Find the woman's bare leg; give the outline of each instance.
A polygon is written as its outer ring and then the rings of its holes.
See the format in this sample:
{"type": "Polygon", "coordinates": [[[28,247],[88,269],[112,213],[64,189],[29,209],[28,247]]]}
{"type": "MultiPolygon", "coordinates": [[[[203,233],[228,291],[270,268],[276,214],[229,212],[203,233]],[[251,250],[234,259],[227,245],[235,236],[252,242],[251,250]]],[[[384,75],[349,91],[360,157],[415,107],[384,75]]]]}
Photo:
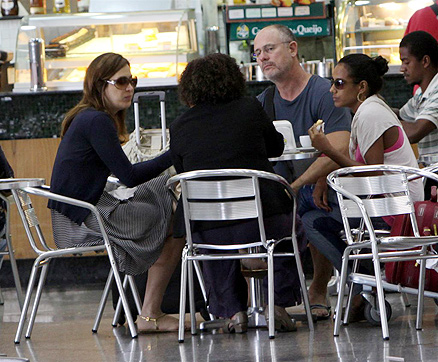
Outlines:
{"type": "MultiPolygon", "coordinates": [[[[164,314],[161,309],[162,300],[168,284],[175,269],[181,257],[182,250],[185,242],[185,238],[174,238],[170,235],[165,242],[160,258],[149,268],[145,295],[142,308],[142,316],[154,319],[160,317],[164,314]]],[[[178,330],[178,319],[169,316],[159,318],[158,322],[161,330],[178,330]]],[[[148,321],[142,318],[138,318],[137,323],[139,330],[144,329],[150,329],[155,327],[155,321],[148,321]]]]}

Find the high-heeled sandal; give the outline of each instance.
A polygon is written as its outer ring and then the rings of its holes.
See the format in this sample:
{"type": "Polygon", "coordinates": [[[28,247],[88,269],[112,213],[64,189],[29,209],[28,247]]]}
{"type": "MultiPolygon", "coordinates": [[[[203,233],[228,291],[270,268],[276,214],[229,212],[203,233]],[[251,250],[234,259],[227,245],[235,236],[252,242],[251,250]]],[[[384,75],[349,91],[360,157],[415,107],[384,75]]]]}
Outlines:
{"type": "Polygon", "coordinates": [[[241,311],[237,313],[233,316],[233,317],[224,321],[225,324],[223,328],[224,333],[237,333],[239,334],[246,333],[248,328],[248,316],[246,312],[241,311]]]}
{"type": "Polygon", "coordinates": [[[144,328],[139,328],[138,326],[138,333],[154,333],[173,332],[177,332],[178,330],[178,320],[175,318],[164,313],[163,314],[155,318],[154,318],[147,316],[139,315],[139,319],[140,318],[148,323],[146,324],[151,324],[150,327],[144,328]],[[164,318],[168,318],[175,319],[177,322],[175,328],[170,328],[172,329],[167,328],[165,329],[161,326],[160,328],[160,319],[162,322],[164,318]]]}
{"type": "MultiPolygon", "coordinates": [[[[279,332],[291,332],[297,330],[296,323],[294,319],[290,317],[286,310],[282,307],[274,305],[275,330],[279,332]]],[[[269,325],[269,310],[267,305],[264,312],[267,325],[269,325]]]]}

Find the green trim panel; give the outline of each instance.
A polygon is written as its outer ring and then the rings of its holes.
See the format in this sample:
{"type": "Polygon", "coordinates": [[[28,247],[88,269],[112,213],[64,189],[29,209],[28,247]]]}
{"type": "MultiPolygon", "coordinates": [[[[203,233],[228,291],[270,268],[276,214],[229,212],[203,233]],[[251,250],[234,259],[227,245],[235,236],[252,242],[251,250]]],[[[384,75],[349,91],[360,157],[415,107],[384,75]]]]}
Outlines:
{"type": "Polygon", "coordinates": [[[302,20],[277,21],[259,22],[249,22],[233,23],[229,24],[230,28],[230,34],[229,41],[246,40],[253,40],[255,37],[258,31],[267,26],[275,24],[282,24],[289,27],[296,37],[303,37],[326,36],[331,35],[330,28],[330,19],[316,19],[306,20],[302,19],[302,20]]]}

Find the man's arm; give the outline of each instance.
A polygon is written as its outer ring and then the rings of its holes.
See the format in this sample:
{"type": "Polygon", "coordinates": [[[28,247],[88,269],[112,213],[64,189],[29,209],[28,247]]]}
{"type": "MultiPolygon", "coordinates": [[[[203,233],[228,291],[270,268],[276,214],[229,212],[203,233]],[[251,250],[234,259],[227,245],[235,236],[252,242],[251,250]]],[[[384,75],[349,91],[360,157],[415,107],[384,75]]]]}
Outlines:
{"type": "MultiPolygon", "coordinates": [[[[306,184],[310,184],[315,183],[321,177],[325,177],[332,171],[340,167],[328,157],[319,157],[316,161],[312,163],[310,167],[296,180],[292,184],[292,188],[296,191],[306,184]]],[[[350,136],[350,132],[346,131],[337,131],[326,135],[331,144],[335,146],[336,149],[348,155],[348,149],[350,136]]]]}
{"type": "Polygon", "coordinates": [[[436,125],[432,122],[426,119],[418,119],[414,122],[401,121],[405,132],[406,133],[411,144],[417,143],[431,132],[436,129],[436,125]]]}

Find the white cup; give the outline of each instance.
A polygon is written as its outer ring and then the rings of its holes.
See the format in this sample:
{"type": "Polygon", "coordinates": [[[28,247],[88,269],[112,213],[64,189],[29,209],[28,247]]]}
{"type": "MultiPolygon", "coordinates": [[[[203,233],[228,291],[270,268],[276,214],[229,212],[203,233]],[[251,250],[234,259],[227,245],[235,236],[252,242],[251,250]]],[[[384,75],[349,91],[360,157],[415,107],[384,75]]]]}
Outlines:
{"type": "Polygon", "coordinates": [[[308,148],[312,147],[312,143],[309,135],[303,135],[299,137],[300,143],[302,147],[308,148]]]}

